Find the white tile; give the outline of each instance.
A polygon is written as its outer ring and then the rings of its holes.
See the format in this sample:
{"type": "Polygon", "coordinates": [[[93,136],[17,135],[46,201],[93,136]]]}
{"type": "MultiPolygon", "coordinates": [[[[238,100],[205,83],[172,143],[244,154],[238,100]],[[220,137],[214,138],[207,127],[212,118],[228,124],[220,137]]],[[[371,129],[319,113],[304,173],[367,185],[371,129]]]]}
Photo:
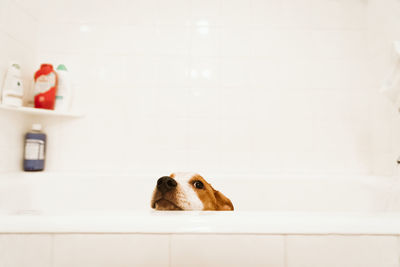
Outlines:
{"type": "Polygon", "coordinates": [[[296,28],[291,30],[284,30],[280,31],[280,40],[282,48],[280,55],[289,61],[302,60],[308,60],[312,59],[315,55],[314,54],[314,41],[312,37],[312,31],[305,29],[298,29],[296,28]]]}
{"type": "Polygon", "coordinates": [[[171,1],[157,0],[157,23],[160,25],[171,25],[186,26],[190,24],[191,5],[191,1],[183,0],[169,0],[171,1]]]}
{"type": "Polygon", "coordinates": [[[307,89],[311,88],[315,83],[315,87],[320,88],[324,87],[318,87],[322,84],[318,84],[318,86],[316,81],[320,81],[319,76],[315,73],[318,71],[323,72],[321,65],[318,64],[311,60],[295,60],[291,60],[283,61],[280,66],[284,73],[286,73],[287,77],[291,77],[288,79],[281,79],[281,84],[283,88],[302,89],[307,89]]]}
{"type": "MultiPolygon", "coordinates": [[[[121,27],[121,32],[122,36],[120,41],[124,43],[120,44],[125,48],[126,52],[130,54],[136,54],[141,55],[154,56],[156,52],[162,51],[160,44],[160,38],[158,34],[157,28],[154,26],[144,26],[130,25],[125,27],[121,27]]],[[[118,50],[114,51],[117,52],[118,50]]]]}
{"type": "Polygon", "coordinates": [[[196,88],[201,87],[199,88],[210,87],[215,87],[219,86],[220,82],[220,62],[217,58],[192,57],[190,60],[190,86],[196,88]]]}
{"type": "Polygon", "coordinates": [[[99,55],[94,63],[94,68],[96,72],[96,81],[98,86],[117,87],[121,87],[127,84],[127,61],[125,56],[105,55],[99,55]]]}
{"type": "Polygon", "coordinates": [[[286,55],[287,49],[293,46],[293,43],[289,43],[285,37],[286,35],[284,30],[279,30],[269,29],[258,27],[249,30],[251,33],[251,37],[252,39],[249,48],[252,52],[252,56],[258,57],[263,56],[271,58],[279,58],[286,55]]]}
{"type": "Polygon", "coordinates": [[[211,27],[207,25],[196,26],[191,28],[191,43],[190,45],[191,49],[190,54],[193,56],[206,56],[210,57],[219,55],[219,39],[218,35],[219,31],[215,27],[211,27]]]}
{"type": "Polygon", "coordinates": [[[252,14],[255,25],[261,25],[273,28],[280,27],[284,26],[285,21],[284,14],[284,1],[276,0],[251,0],[252,8],[252,14]]]}
{"type": "Polygon", "coordinates": [[[189,55],[190,37],[190,27],[169,27],[159,26],[156,31],[156,43],[155,54],[165,56],[178,55],[189,55]]]}
{"type": "Polygon", "coordinates": [[[127,24],[134,25],[155,25],[157,22],[158,12],[157,8],[158,0],[131,0],[126,2],[126,10],[127,16],[126,20],[127,24]]]}
{"type": "Polygon", "coordinates": [[[251,5],[251,0],[221,0],[221,24],[226,27],[232,27],[234,28],[239,25],[250,25],[253,23],[253,19],[251,5]]]}
{"type": "Polygon", "coordinates": [[[191,0],[192,9],[191,20],[191,25],[202,26],[214,26],[220,24],[221,16],[220,17],[221,9],[221,0],[191,0]]]}
{"type": "Polygon", "coordinates": [[[163,120],[159,120],[156,122],[157,128],[157,140],[152,141],[161,149],[172,150],[178,149],[179,150],[184,150],[187,146],[188,132],[187,127],[187,121],[183,119],[171,119],[167,118],[163,120]]]}
{"type": "Polygon", "coordinates": [[[221,56],[250,56],[252,53],[252,32],[248,28],[244,27],[236,27],[234,28],[225,28],[221,31],[220,36],[220,46],[221,56]]]}
{"type": "Polygon", "coordinates": [[[116,266],[168,266],[169,258],[168,251],[169,237],[164,235],[152,235],[130,234],[119,235],[109,234],[104,235],[98,234],[92,235],[76,234],[70,235],[56,235],[54,239],[54,267],[69,266],[84,267],[116,266]]]}
{"type": "Polygon", "coordinates": [[[173,235],[171,242],[171,266],[259,266],[284,267],[284,254],[283,237],[279,236],[247,235],[173,235]]]}
{"type": "Polygon", "coordinates": [[[0,6],[0,29],[7,33],[15,39],[22,43],[26,47],[30,47],[34,48],[35,40],[36,36],[36,32],[38,28],[38,24],[37,20],[23,9],[21,9],[14,1],[4,0],[0,6]]]}
{"type": "Polygon", "coordinates": [[[221,85],[227,87],[243,87],[247,86],[252,83],[253,72],[252,67],[252,60],[245,58],[235,58],[221,58],[221,85]]]}
{"type": "Polygon", "coordinates": [[[161,149],[157,148],[151,151],[146,151],[146,153],[141,153],[139,156],[139,160],[140,164],[135,164],[140,166],[145,171],[141,173],[148,173],[156,171],[160,173],[167,174],[171,172],[171,170],[189,170],[187,162],[187,150],[174,149],[172,146],[167,149],[161,149]]]}
{"type": "MultiPolygon", "coordinates": [[[[126,84],[130,86],[138,86],[143,88],[156,86],[158,83],[158,58],[149,56],[142,56],[137,55],[131,56],[126,57],[126,84]]],[[[146,90],[145,88],[141,90],[146,90]]]]}
{"type": "Polygon", "coordinates": [[[204,88],[198,87],[200,88],[189,88],[189,95],[188,102],[189,100],[188,111],[188,116],[190,119],[197,118],[204,118],[215,119],[219,117],[220,113],[220,89],[211,87],[202,87],[204,88]]]}
{"type": "Polygon", "coordinates": [[[312,80],[310,81],[313,88],[326,88],[346,90],[349,88],[352,88],[356,90],[360,90],[362,88],[366,88],[369,81],[361,77],[367,77],[368,69],[368,64],[365,59],[359,60],[355,59],[345,59],[343,60],[320,60],[310,61],[311,67],[307,70],[312,70],[313,72],[312,80]]]}
{"type": "MultiPolygon", "coordinates": [[[[301,69],[294,73],[289,73],[288,68],[289,68],[288,63],[282,60],[278,59],[261,58],[259,59],[253,59],[248,62],[243,63],[249,65],[243,65],[248,68],[245,69],[243,75],[248,75],[249,78],[247,87],[250,85],[255,87],[262,88],[269,88],[275,90],[281,90],[287,88],[301,88],[306,86],[297,82],[295,78],[301,76],[297,72],[305,73],[305,70],[301,69]],[[290,74],[290,78],[288,78],[290,74]]],[[[300,77],[303,79],[303,76],[300,77]]]]}
{"type": "Polygon", "coordinates": [[[349,30],[351,31],[335,30],[318,30],[311,32],[311,38],[308,35],[307,39],[308,38],[312,39],[313,47],[312,45],[313,52],[313,56],[321,58],[332,58],[336,59],[357,58],[363,59],[366,55],[367,46],[365,46],[366,40],[365,32],[363,31],[349,30]]]}
{"type": "Polygon", "coordinates": [[[52,52],[60,53],[83,52],[92,52],[98,49],[102,45],[101,41],[104,37],[105,29],[98,25],[83,23],[78,23],[74,24],[41,24],[41,26],[38,30],[38,35],[41,38],[36,38],[38,51],[47,53],[52,52]]]}
{"type": "Polygon", "coordinates": [[[126,0],[116,0],[113,4],[111,9],[108,1],[86,1],[70,0],[72,1],[61,0],[56,2],[52,1],[42,0],[40,4],[34,5],[29,5],[28,9],[30,13],[35,15],[39,18],[41,22],[45,22],[45,18],[56,23],[103,23],[107,22],[120,23],[125,22],[126,17],[124,12],[126,8],[126,0]],[[44,5],[47,8],[43,8],[44,5]]]}
{"type": "Polygon", "coordinates": [[[221,131],[220,135],[221,141],[221,146],[222,150],[227,152],[232,151],[239,151],[251,153],[255,145],[255,141],[253,138],[253,132],[252,130],[253,126],[253,122],[245,119],[226,119],[221,121],[221,131]]]}
{"type": "MultiPolygon", "coordinates": [[[[184,57],[163,57],[158,60],[157,64],[158,82],[159,86],[164,87],[182,87],[189,86],[190,82],[190,63],[188,59],[184,57]]],[[[174,97],[172,94],[170,97],[174,97]]],[[[186,95],[180,95],[181,97],[186,95]]]]}
{"type": "Polygon", "coordinates": [[[0,237],[0,266],[5,267],[28,267],[33,266],[48,267],[52,267],[52,236],[44,234],[2,234],[0,237]]]}
{"type": "Polygon", "coordinates": [[[392,267],[399,266],[398,257],[398,244],[397,237],[391,236],[287,236],[287,267],[323,266],[328,267],[374,267],[378,266],[383,267],[392,267]]]}
{"type": "Polygon", "coordinates": [[[313,0],[290,0],[283,3],[284,6],[283,15],[285,19],[285,26],[292,28],[308,28],[312,27],[313,19],[313,7],[314,5],[313,0]]]}
{"type": "Polygon", "coordinates": [[[187,101],[188,97],[189,91],[186,87],[160,87],[157,91],[157,105],[155,108],[158,121],[162,121],[166,118],[179,119],[186,119],[188,115],[188,110],[189,102],[187,101]]]}
{"type": "Polygon", "coordinates": [[[251,118],[254,114],[255,105],[253,105],[254,101],[254,97],[253,88],[239,87],[222,87],[221,90],[221,98],[220,102],[221,118],[224,119],[232,119],[230,120],[239,119],[244,120],[248,118],[251,118]]]}
{"type": "Polygon", "coordinates": [[[214,119],[191,119],[188,124],[188,145],[189,149],[194,149],[212,150],[216,148],[219,144],[220,140],[220,128],[219,121],[214,119]]]}
{"type": "Polygon", "coordinates": [[[212,153],[210,153],[210,150],[201,148],[202,149],[195,150],[197,149],[192,149],[188,150],[188,169],[192,170],[196,170],[196,172],[200,173],[204,173],[212,171],[221,172],[220,159],[220,154],[216,148],[214,148],[212,153]]]}
{"type": "Polygon", "coordinates": [[[312,2],[313,12],[311,17],[312,19],[312,26],[316,28],[335,29],[361,29],[365,25],[364,16],[366,7],[365,2],[361,1],[323,1],[313,0],[312,2]]]}

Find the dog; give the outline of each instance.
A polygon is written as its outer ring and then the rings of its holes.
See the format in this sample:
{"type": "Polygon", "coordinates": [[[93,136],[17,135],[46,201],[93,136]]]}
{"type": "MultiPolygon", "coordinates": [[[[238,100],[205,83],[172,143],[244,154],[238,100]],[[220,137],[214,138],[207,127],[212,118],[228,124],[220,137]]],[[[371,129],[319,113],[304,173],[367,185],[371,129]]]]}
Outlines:
{"type": "Polygon", "coordinates": [[[158,179],[157,184],[152,195],[151,208],[158,210],[203,210],[226,211],[233,211],[234,207],[231,201],[224,195],[220,192],[216,190],[201,176],[195,173],[185,173],[173,173],[169,176],[164,176],[158,179]]]}

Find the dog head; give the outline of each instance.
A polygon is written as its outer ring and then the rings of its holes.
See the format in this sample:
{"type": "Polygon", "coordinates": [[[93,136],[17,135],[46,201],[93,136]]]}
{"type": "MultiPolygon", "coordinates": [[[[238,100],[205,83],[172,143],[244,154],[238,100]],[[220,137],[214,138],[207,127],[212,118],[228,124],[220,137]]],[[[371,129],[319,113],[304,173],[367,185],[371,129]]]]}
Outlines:
{"type": "Polygon", "coordinates": [[[164,176],[158,179],[157,184],[152,196],[151,205],[152,208],[158,210],[218,210],[223,211],[234,210],[233,205],[229,199],[220,192],[214,189],[204,178],[197,174],[191,173],[174,173],[169,176],[164,176]]]}

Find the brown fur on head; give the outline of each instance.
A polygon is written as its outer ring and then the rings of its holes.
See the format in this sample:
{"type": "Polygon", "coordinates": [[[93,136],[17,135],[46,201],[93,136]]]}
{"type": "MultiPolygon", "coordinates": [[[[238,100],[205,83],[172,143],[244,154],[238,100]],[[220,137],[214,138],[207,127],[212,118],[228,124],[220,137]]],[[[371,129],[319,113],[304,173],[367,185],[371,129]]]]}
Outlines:
{"type": "Polygon", "coordinates": [[[165,176],[158,179],[157,185],[153,193],[153,196],[151,202],[151,207],[158,210],[210,210],[229,211],[234,210],[232,202],[224,195],[220,192],[216,190],[200,175],[192,173],[174,173],[169,176],[165,176]]]}

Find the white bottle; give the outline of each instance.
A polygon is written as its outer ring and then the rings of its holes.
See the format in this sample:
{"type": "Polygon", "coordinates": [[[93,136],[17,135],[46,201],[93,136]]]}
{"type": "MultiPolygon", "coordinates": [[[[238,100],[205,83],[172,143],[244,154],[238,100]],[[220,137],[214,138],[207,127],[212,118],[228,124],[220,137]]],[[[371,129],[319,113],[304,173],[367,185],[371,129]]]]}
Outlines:
{"type": "Polygon", "coordinates": [[[2,103],[5,105],[15,106],[18,107],[22,106],[23,100],[23,92],[24,94],[21,71],[19,63],[12,63],[9,68],[7,72],[2,91],[2,103]]]}
{"type": "Polygon", "coordinates": [[[61,64],[56,68],[56,70],[58,77],[58,82],[56,95],[55,108],[56,111],[67,111],[70,109],[71,101],[71,84],[69,76],[69,74],[65,65],[61,64]]]}

